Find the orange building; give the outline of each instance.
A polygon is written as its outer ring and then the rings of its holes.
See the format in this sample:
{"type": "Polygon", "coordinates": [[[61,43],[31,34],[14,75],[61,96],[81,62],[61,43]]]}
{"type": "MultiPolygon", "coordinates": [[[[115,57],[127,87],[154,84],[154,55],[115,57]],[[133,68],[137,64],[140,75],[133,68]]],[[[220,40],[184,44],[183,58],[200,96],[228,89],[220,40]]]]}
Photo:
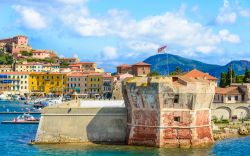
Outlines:
{"type": "Polygon", "coordinates": [[[132,66],[127,64],[124,64],[117,66],[117,73],[119,74],[123,74],[127,73],[131,74],[132,72],[132,66]]]}
{"type": "Polygon", "coordinates": [[[140,63],[137,63],[133,65],[132,66],[132,71],[133,75],[138,76],[148,76],[146,75],[150,74],[150,66],[152,65],[142,62],[138,62],[140,63]]]}

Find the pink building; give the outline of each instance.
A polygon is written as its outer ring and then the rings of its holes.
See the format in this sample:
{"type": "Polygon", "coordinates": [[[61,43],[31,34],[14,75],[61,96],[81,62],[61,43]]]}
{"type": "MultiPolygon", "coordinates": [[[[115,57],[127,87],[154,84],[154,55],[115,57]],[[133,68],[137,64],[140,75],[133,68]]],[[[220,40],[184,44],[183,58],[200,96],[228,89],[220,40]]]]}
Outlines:
{"type": "Polygon", "coordinates": [[[87,92],[87,76],[88,74],[78,72],[76,73],[69,73],[67,76],[67,88],[66,90],[67,94],[71,94],[76,91],[77,93],[82,94],[86,94],[87,92]]]}
{"type": "Polygon", "coordinates": [[[1,38],[0,42],[8,44],[10,44],[14,43],[18,45],[26,45],[27,47],[28,43],[28,37],[21,35],[19,35],[12,38],[2,39],[1,38]]]}
{"type": "Polygon", "coordinates": [[[32,57],[34,58],[43,59],[51,57],[51,53],[54,53],[52,51],[44,50],[33,50],[32,52],[33,56],[32,57]]]}
{"type": "Polygon", "coordinates": [[[5,44],[6,51],[11,53],[15,56],[17,56],[16,54],[21,52],[22,51],[29,51],[33,48],[28,45],[28,37],[21,35],[19,35],[12,38],[9,38],[0,40],[0,43],[5,43],[6,45],[5,44]]]}

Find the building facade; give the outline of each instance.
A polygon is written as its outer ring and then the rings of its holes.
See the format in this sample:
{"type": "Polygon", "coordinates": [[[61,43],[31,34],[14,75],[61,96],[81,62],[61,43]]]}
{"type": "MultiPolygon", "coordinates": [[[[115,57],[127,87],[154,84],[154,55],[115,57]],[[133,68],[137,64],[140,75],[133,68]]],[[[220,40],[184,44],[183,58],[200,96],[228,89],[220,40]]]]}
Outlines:
{"type": "Polygon", "coordinates": [[[73,94],[75,92],[79,94],[87,94],[87,74],[83,73],[70,73],[68,74],[67,75],[67,94],[73,94]]]}
{"type": "Polygon", "coordinates": [[[59,95],[60,95],[65,92],[66,88],[67,79],[65,73],[49,72],[33,72],[29,74],[29,91],[32,92],[38,92],[43,93],[46,95],[50,93],[55,93],[59,95]]]}
{"type": "Polygon", "coordinates": [[[27,72],[1,72],[0,77],[0,90],[3,91],[4,91],[9,94],[19,94],[23,95],[29,92],[29,73],[27,72]]]}
{"type": "Polygon", "coordinates": [[[12,38],[2,39],[1,38],[0,43],[5,43],[5,47],[3,47],[7,50],[6,51],[11,53],[15,56],[16,53],[20,53],[22,51],[31,51],[32,49],[33,48],[28,45],[28,38],[27,36],[19,35],[12,38]]]}
{"type": "Polygon", "coordinates": [[[168,77],[154,77],[150,78],[144,77],[135,77],[129,79],[123,86],[123,95],[128,112],[128,119],[127,140],[129,145],[138,145],[162,147],[197,147],[209,145],[214,142],[212,133],[211,118],[211,105],[214,94],[215,86],[215,82],[206,80],[199,80],[192,78],[179,77],[175,79],[168,77]]]}
{"type": "Polygon", "coordinates": [[[0,72],[9,72],[13,71],[12,65],[0,65],[0,72]]]}
{"type": "Polygon", "coordinates": [[[133,75],[138,76],[146,76],[150,74],[150,66],[152,65],[142,62],[138,62],[140,63],[137,63],[133,65],[132,66],[132,71],[133,75]]]}
{"type": "Polygon", "coordinates": [[[25,63],[16,64],[15,67],[15,71],[20,72],[42,72],[43,70],[43,63],[35,62],[23,62],[25,63]]]}
{"type": "Polygon", "coordinates": [[[117,74],[127,74],[125,73],[131,74],[135,76],[146,76],[150,74],[150,69],[151,65],[144,62],[141,62],[137,63],[133,65],[123,64],[119,66],[117,66],[117,74]]]}
{"type": "Polygon", "coordinates": [[[68,63],[69,64],[75,64],[80,62],[80,59],[78,58],[61,58],[57,60],[57,63],[60,63],[64,61],[68,63]]]}

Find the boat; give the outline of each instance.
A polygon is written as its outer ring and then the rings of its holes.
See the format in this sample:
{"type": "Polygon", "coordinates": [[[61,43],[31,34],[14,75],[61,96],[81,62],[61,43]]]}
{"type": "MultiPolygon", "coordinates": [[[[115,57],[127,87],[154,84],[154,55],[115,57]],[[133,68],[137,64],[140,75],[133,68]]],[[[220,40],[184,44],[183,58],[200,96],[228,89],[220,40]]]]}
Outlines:
{"type": "Polygon", "coordinates": [[[7,100],[8,99],[6,95],[4,94],[0,94],[0,100],[7,100]]]}
{"type": "Polygon", "coordinates": [[[39,101],[41,102],[35,102],[37,103],[33,104],[33,107],[37,109],[39,108],[43,108],[47,106],[48,106],[48,102],[44,101],[39,101]]]}
{"type": "Polygon", "coordinates": [[[12,121],[3,121],[0,123],[5,124],[38,124],[40,119],[38,118],[36,118],[29,114],[25,113],[23,115],[19,115],[16,119],[15,117],[12,121]]]}

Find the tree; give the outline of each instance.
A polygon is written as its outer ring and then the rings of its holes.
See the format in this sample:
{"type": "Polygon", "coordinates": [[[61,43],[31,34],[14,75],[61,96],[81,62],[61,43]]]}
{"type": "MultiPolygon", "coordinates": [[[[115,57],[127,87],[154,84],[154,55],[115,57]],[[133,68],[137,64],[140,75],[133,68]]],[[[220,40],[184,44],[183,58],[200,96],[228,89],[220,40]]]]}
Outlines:
{"type": "Polygon", "coordinates": [[[69,65],[69,63],[65,62],[67,61],[61,60],[60,65],[61,68],[67,68],[69,65]]]}
{"type": "Polygon", "coordinates": [[[171,72],[170,75],[178,75],[182,73],[182,69],[178,66],[177,65],[175,71],[171,72]]]}
{"type": "Polygon", "coordinates": [[[238,83],[243,83],[243,81],[244,75],[236,75],[235,82],[238,83]]]}
{"type": "Polygon", "coordinates": [[[33,55],[32,52],[25,51],[21,51],[21,53],[24,57],[25,56],[31,57],[33,55]]]}
{"type": "Polygon", "coordinates": [[[221,77],[219,85],[221,87],[226,87],[227,85],[226,78],[227,74],[224,72],[222,72],[221,75],[221,77]]]}
{"type": "Polygon", "coordinates": [[[0,55],[0,64],[9,65],[11,65],[13,62],[13,57],[11,55],[7,54],[2,54],[4,55],[0,55]]]}
{"type": "Polygon", "coordinates": [[[153,72],[150,72],[149,76],[159,76],[160,75],[159,72],[155,71],[151,71],[153,72]]]}
{"type": "Polygon", "coordinates": [[[245,71],[243,79],[244,84],[245,83],[250,83],[250,70],[249,72],[248,68],[246,68],[245,71]]]}

